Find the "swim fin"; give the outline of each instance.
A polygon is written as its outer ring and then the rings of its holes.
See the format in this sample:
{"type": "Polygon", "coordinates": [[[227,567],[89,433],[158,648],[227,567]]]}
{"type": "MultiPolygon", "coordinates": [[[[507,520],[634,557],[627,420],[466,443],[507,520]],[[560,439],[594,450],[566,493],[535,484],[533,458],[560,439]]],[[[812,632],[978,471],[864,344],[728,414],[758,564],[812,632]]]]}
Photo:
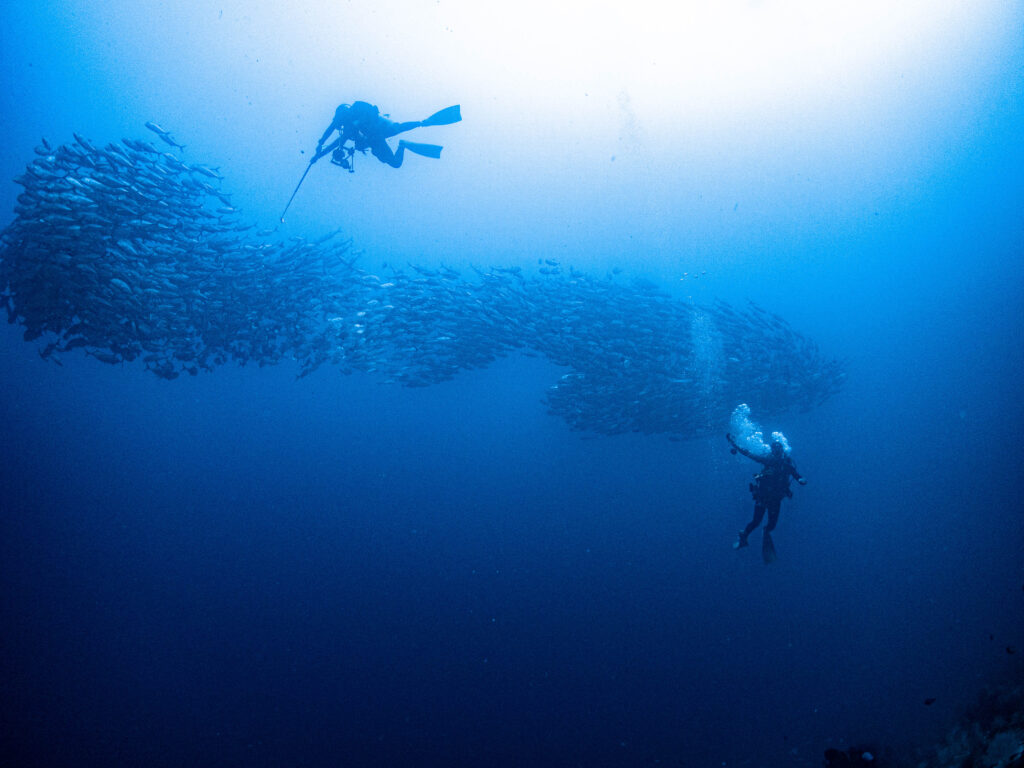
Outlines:
{"type": "Polygon", "coordinates": [[[776,558],[776,553],[772,539],[769,533],[765,532],[763,536],[762,549],[762,554],[764,562],[767,564],[774,562],[776,558]]]}
{"type": "Polygon", "coordinates": [[[461,116],[460,105],[456,105],[440,110],[421,122],[421,126],[449,125],[461,121],[461,116]]]}
{"type": "Polygon", "coordinates": [[[400,144],[408,151],[421,156],[437,159],[440,158],[443,147],[439,145],[426,144],[422,143],[415,143],[402,140],[400,144]]]}

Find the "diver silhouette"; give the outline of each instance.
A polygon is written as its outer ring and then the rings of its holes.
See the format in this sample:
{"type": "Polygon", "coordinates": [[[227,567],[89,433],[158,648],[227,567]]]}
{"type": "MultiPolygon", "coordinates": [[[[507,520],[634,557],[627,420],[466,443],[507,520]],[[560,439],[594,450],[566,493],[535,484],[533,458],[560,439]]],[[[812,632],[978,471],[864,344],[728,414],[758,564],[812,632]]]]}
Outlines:
{"type": "Polygon", "coordinates": [[[771,534],[778,521],[782,499],[791,497],[790,478],[796,479],[799,484],[804,485],[808,482],[800,474],[785,449],[784,438],[777,437],[777,433],[772,438],[768,455],[761,456],[738,445],[731,434],[725,435],[731,445],[731,454],[739,453],[761,464],[762,468],[749,488],[754,500],[754,511],[753,518],[739,534],[733,548],[742,548],[748,546],[748,537],[761,523],[767,511],[768,521],[764,529],[762,545],[762,554],[765,562],[769,563],[775,561],[775,552],[771,534]]]}
{"type": "Polygon", "coordinates": [[[355,151],[365,153],[368,149],[379,161],[398,169],[403,163],[405,151],[431,158],[440,158],[441,146],[400,140],[397,151],[393,151],[386,139],[419,127],[451,124],[461,121],[460,105],[455,105],[442,110],[421,121],[396,122],[381,114],[377,106],[364,101],[357,101],[351,104],[343,104],[338,107],[332,121],[318,141],[313,162],[328,153],[332,153],[332,163],[352,172],[355,151]],[[339,134],[336,139],[325,147],[325,143],[335,131],[339,134]]]}

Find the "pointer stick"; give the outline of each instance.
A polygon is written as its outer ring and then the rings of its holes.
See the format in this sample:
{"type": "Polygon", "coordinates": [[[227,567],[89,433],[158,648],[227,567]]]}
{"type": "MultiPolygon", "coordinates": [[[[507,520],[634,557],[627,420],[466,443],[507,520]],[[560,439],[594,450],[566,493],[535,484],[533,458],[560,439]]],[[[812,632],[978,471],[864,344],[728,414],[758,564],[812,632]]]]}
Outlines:
{"type": "Polygon", "coordinates": [[[281,223],[284,223],[284,218],[286,213],[313,164],[315,163],[317,158],[310,161],[301,178],[284,209],[280,218],[281,223]]]}

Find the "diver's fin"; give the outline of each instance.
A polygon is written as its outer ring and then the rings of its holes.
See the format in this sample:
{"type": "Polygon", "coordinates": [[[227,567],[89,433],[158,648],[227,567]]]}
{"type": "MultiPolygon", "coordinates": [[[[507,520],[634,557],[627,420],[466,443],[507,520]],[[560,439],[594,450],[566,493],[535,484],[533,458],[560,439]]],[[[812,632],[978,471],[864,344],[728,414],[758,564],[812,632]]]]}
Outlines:
{"type": "Polygon", "coordinates": [[[763,560],[767,564],[774,562],[776,558],[776,553],[772,539],[769,533],[765,532],[763,536],[762,549],[763,560]]]}
{"type": "Polygon", "coordinates": [[[422,143],[415,143],[402,140],[401,145],[407,150],[415,154],[436,159],[440,158],[443,147],[439,145],[426,144],[422,143]]]}
{"type": "Polygon", "coordinates": [[[440,110],[421,122],[421,126],[449,125],[461,121],[461,116],[460,105],[456,105],[440,110]]]}

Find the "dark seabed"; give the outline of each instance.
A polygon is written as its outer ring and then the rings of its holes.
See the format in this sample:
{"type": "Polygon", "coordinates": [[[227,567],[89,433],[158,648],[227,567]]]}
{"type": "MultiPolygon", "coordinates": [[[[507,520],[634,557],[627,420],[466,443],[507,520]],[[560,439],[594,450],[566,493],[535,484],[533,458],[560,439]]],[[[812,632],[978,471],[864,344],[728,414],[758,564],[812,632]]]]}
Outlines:
{"type": "Polygon", "coordinates": [[[0,287],[10,323],[0,328],[0,639],[0,766],[686,766],[768,768],[833,765],[1013,768],[1024,758],[1024,523],[1019,485],[1024,357],[1024,10],[1015,3],[834,7],[794,1],[630,8],[395,2],[335,4],[84,3],[71,1],[1,10],[0,287]],[[320,160],[280,216],[337,104],[363,98],[405,121],[460,103],[462,122],[417,128],[408,139],[445,146],[440,160],[408,154],[398,170],[357,154],[354,174],[320,160]],[[759,425],[784,432],[807,486],[794,485],[773,535],[778,560],[762,563],[759,530],[746,550],[731,547],[753,508],[748,486],[758,465],[729,451],[730,414],[745,401],[759,425]]]}

